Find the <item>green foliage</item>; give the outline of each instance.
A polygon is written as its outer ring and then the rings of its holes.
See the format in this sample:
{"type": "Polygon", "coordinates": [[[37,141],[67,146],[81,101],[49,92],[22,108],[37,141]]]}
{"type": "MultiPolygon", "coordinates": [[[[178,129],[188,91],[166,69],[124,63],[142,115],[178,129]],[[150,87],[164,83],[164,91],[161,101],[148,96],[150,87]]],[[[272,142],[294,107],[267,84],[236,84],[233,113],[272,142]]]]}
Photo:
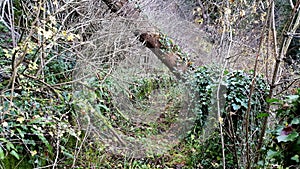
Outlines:
{"type": "Polygon", "coordinates": [[[1,22],[0,27],[1,32],[0,51],[0,88],[1,92],[0,103],[1,120],[0,131],[0,159],[4,161],[3,168],[13,168],[17,166],[19,160],[26,159],[26,162],[22,161],[20,165],[24,168],[30,168],[44,166],[53,163],[57,152],[60,158],[67,160],[73,157],[69,147],[64,146],[68,143],[68,137],[72,137],[79,138],[76,129],[71,126],[72,118],[74,113],[70,105],[72,97],[70,87],[66,85],[64,88],[69,90],[60,91],[60,88],[53,87],[51,86],[61,82],[66,82],[71,80],[71,74],[70,70],[74,67],[74,60],[70,60],[65,56],[57,57],[52,54],[57,52],[52,48],[43,53],[45,57],[43,61],[48,63],[41,67],[42,63],[37,57],[42,55],[41,48],[37,42],[31,41],[25,38],[20,40],[16,47],[12,48],[9,33],[6,28],[1,22]],[[13,72],[12,67],[12,62],[16,62],[23,61],[18,65],[14,64],[16,72],[15,77],[15,81],[12,81],[13,72]],[[31,167],[24,167],[23,162],[31,167]],[[23,60],[18,59],[24,56],[23,60]]]}
{"type": "MultiPolygon", "coordinates": [[[[218,76],[216,72],[210,68],[203,67],[199,67],[192,76],[192,80],[187,83],[191,83],[192,89],[196,92],[195,96],[195,100],[197,100],[197,104],[194,110],[197,114],[199,116],[197,126],[203,126],[206,118],[209,112],[213,111],[212,102],[215,98],[216,87],[217,81],[218,76]]],[[[225,96],[226,102],[225,107],[223,115],[224,119],[227,115],[228,111],[237,112],[246,110],[248,106],[248,98],[250,91],[250,87],[252,80],[251,74],[248,74],[242,71],[236,71],[229,73],[227,72],[222,82],[222,86],[221,90],[223,90],[225,96]]],[[[268,94],[268,87],[262,77],[257,77],[254,93],[252,95],[251,104],[253,109],[259,107],[255,112],[263,111],[266,104],[264,100],[268,94]]]]}
{"type": "Polygon", "coordinates": [[[197,118],[196,127],[201,128],[205,123],[208,114],[211,108],[210,106],[211,102],[211,98],[213,83],[213,75],[209,68],[203,67],[199,67],[192,76],[190,81],[186,82],[191,85],[191,88],[195,91],[194,100],[196,101],[194,111],[197,112],[197,118]]]}
{"type": "Polygon", "coordinates": [[[182,51],[182,50],[178,45],[174,44],[174,42],[171,38],[166,35],[162,33],[161,32],[159,36],[160,38],[159,40],[162,45],[160,48],[163,52],[168,53],[172,53],[177,55],[178,56],[177,60],[180,64],[184,63],[189,66],[190,66],[191,62],[192,63],[190,58],[188,54],[182,51]]]}
{"type": "Polygon", "coordinates": [[[132,97],[133,100],[136,99],[140,100],[147,99],[154,90],[161,88],[167,88],[173,86],[171,85],[175,85],[175,79],[169,76],[161,75],[163,76],[157,76],[141,78],[142,79],[136,79],[133,84],[129,86],[130,93],[133,94],[129,97],[132,97]]]}
{"type": "MultiPolygon", "coordinates": [[[[215,117],[216,109],[216,94],[218,78],[220,74],[215,68],[200,67],[190,74],[190,79],[186,82],[191,88],[195,105],[192,109],[197,115],[194,128],[189,132],[187,137],[176,147],[165,154],[157,157],[149,157],[138,159],[116,156],[107,152],[107,145],[97,137],[97,132],[81,129],[77,130],[75,122],[83,120],[88,114],[90,119],[105,125],[117,129],[133,138],[157,135],[167,130],[176,120],[181,104],[174,79],[167,75],[137,78],[125,90],[130,103],[142,112],[147,110],[148,103],[155,91],[163,89],[167,105],[162,114],[156,121],[147,123],[138,123],[128,118],[114,105],[112,81],[109,77],[102,81],[94,76],[86,78],[84,82],[89,85],[87,91],[80,88],[73,93],[71,86],[63,83],[71,83],[72,75],[76,62],[76,58],[70,47],[74,44],[76,52],[80,47],[75,41],[81,36],[62,30],[66,25],[60,25],[55,17],[48,14],[53,9],[38,9],[37,3],[23,2],[13,0],[15,23],[21,24],[15,29],[22,29],[22,36],[15,48],[12,47],[11,32],[4,24],[0,23],[0,86],[1,93],[0,100],[0,167],[5,168],[36,168],[56,163],[58,168],[71,168],[74,162],[75,168],[213,168],[222,168],[220,132],[217,127],[220,122],[224,128],[226,163],[226,168],[240,168],[239,163],[242,158],[243,152],[240,145],[245,142],[243,125],[245,112],[248,108],[250,88],[253,78],[252,72],[246,73],[242,71],[226,72],[221,85],[224,104],[221,108],[222,118],[214,120],[218,123],[212,123],[208,117],[215,117]],[[41,11],[40,16],[33,16],[37,11],[41,11]],[[38,22],[35,26],[31,24],[36,18],[38,22]],[[27,3],[29,11],[23,11],[27,3]],[[18,66],[14,65],[16,61],[22,61],[18,66]]],[[[267,142],[263,150],[266,161],[261,162],[261,167],[271,167],[274,163],[284,167],[299,166],[300,138],[300,119],[299,115],[300,105],[300,89],[297,94],[289,96],[285,100],[272,98],[268,99],[268,103],[282,106],[276,110],[276,118],[280,120],[269,133],[267,142]]],[[[203,4],[208,7],[208,17],[212,23],[223,23],[224,14],[228,14],[232,26],[236,25],[233,30],[234,35],[238,34],[238,27],[245,27],[244,31],[248,32],[253,27],[265,21],[265,8],[260,8],[256,2],[249,6],[245,1],[230,1],[229,8],[220,3],[212,3],[208,1],[203,4]]],[[[255,83],[255,87],[250,100],[251,109],[250,113],[249,130],[252,138],[250,148],[254,147],[257,140],[256,132],[260,130],[261,119],[271,115],[264,111],[267,105],[265,101],[269,89],[262,77],[258,76],[255,83]]],[[[169,37],[161,34],[162,52],[172,52],[178,55],[183,62],[189,62],[189,58],[169,37]]],[[[294,39],[288,53],[293,60],[299,60],[299,51],[297,47],[298,41],[294,39]]],[[[110,74],[104,70],[99,73],[103,77],[110,74]]],[[[206,18],[198,18],[202,24],[206,18]]],[[[57,6],[62,5],[53,3],[48,6],[57,6]]],[[[277,3],[276,8],[280,7],[281,3],[277,3]]],[[[65,15],[61,10],[58,15],[65,15]]],[[[68,23],[67,16],[63,22],[68,23]]],[[[258,4],[264,6],[265,1],[258,4]]],[[[284,2],[285,7],[290,5],[284,2]]]]}
{"type": "Polygon", "coordinates": [[[160,36],[160,40],[159,38],[160,43],[164,46],[160,47],[163,48],[161,49],[167,52],[170,52],[175,53],[180,55],[181,53],[182,55],[182,50],[178,45],[174,44],[174,42],[171,38],[166,35],[161,33],[160,36]]]}
{"type": "MultiPolygon", "coordinates": [[[[222,119],[214,119],[217,123],[213,123],[207,118],[217,118],[216,101],[217,80],[219,72],[215,72],[213,68],[199,67],[193,75],[194,79],[189,82],[196,93],[195,100],[198,101],[194,109],[198,116],[195,127],[186,140],[191,147],[196,148],[196,152],[190,152],[192,157],[189,162],[192,166],[196,167],[197,164],[201,164],[205,168],[220,166],[222,166],[221,147],[221,141],[219,135],[219,130],[217,122],[223,124],[224,132],[229,134],[224,134],[225,141],[226,167],[231,168],[235,168],[241,158],[243,148],[238,146],[240,140],[244,140],[243,135],[243,124],[245,113],[248,107],[249,96],[250,92],[250,87],[253,78],[251,73],[246,73],[242,71],[226,72],[222,82],[221,81],[220,101],[225,103],[221,104],[222,119]],[[207,138],[201,138],[208,135],[204,133],[209,133],[207,138]]],[[[251,98],[251,108],[249,132],[254,133],[261,123],[262,118],[258,116],[263,116],[261,112],[264,112],[267,105],[265,101],[268,94],[268,86],[265,82],[262,77],[256,77],[255,89],[251,98]]],[[[258,138],[255,134],[252,136],[258,138]]],[[[256,142],[252,141],[252,145],[256,142]]]]}
{"type": "MultiPolygon", "coordinates": [[[[104,83],[100,83],[97,79],[93,77],[87,80],[87,84],[90,84],[89,88],[86,88],[75,93],[77,99],[72,102],[77,111],[82,111],[86,112],[91,109],[91,105],[98,112],[98,116],[95,116],[96,112],[88,115],[91,117],[103,119],[99,122],[106,125],[115,127],[123,133],[132,137],[136,137],[138,138],[156,134],[169,128],[170,124],[174,121],[177,116],[180,103],[177,102],[178,93],[173,93],[176,87],[174,79],[167,75],[153,75],[153,76],[135,79],[125,90],[124,88],[125,95],[132,105],[140,111],[150,111],[148,107],[151,96],[154,92],[159,90],[163,91],[165,99],[168,100],[168,105],[164,112],[158,112],[163,114],[163,117],[156,117],[158,121],[146,122],[138,122],[133,119],[129,119],[127,116],[127,110],[121,110],[114,104],[112,94],[114,88],[111,80],[109,77],[104,83]]],[[[96,125],[101,126],[101,124],[93,124],[96,125]]]]}
{"type": "Polygon", "coordinates": [[[48,63],[44,69],[46,75],[46,82],[50,84],[54,84],[66,82],[71,80],[72,76],[72,72],[68,70],[73,70],[74,67],[76,62],[75,59],[67,59],[68,57],[63,55],[55,57],[56,56],[51,56],[51,54],[49,54],[48,59],[54,59],[49,63],[48,63]],[[54,57],[55,59],[51,58],[54,57]]]}
{"type": "Polygon", "coordinates": [[[58,99],[51,98],[47,99],[34,93],[34,97],[32,97],[32,93],[30,93],[23,91],[21,95],[17,96],[14,100],[14,107],[10,108],[8,102],[2,101],[4,106],[0,108],[3,113],[3,119],[0,128],[2,138],[1,138],[1,144],[0,159],[16,157],[14,158],[19,159],[25,157],[29,157],[29,163],[35,166],[42,166],[47,163],[51,163],[55,151],[56,143],[59,140],[66,134],[70,134],[76,136],[74,129],[70,126],[69,121],[70,114],[65,114],[66,112],[70,112],[70,107],[68,104],[70,98],[62,97],[58,99]],[[12,156],[7,156],[8,153],[12,156]],[[57,105],[54,108],[53,105],[57,105]]]}
{"type": "Polygon", "coordinates": [[[272,165],[276,165],[281,166],[285,168],[288,167],[292,168],[300,165],[299,159],[300,145],[300,114],[299,116],[300,108],[300,90],[299,88],[296,94],[287,96],[283,99],[277,99],[273,98],[268,100],[271,104],[278,107],[276,111],[277,113],[276,115],[279,121],[274,127],[270,129],[267,142],[264,147],[265,157],[266,161],[261,161],[260,164],[268,167],[272,165]]]}

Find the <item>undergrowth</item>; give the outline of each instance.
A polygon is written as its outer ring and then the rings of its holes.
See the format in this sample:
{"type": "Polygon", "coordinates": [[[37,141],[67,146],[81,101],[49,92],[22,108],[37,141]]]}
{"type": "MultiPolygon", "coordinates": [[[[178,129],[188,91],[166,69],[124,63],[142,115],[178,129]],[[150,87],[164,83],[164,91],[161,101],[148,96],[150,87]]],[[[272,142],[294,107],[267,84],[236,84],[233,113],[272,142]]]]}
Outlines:
{"type": "MultiPolygon", "coordinates": [[[[153,118],[151,122],[130,120],[126,115],[131,113],[129,109],[121,110],[116,105],[118,100],[110,73],[110,66],[103,66],[102,72],[95,72],[81,81],[80,85],[74,86],[73,77],[79,54],[75,52],[77,48],[70,49],[72,45],[77,44],[80,39],[80,35],[62,30],[58,31],[59,24],[51,16],[44,21],[44,28],[37,28],[33,23],[24,34],[32,32],[31,37],[22,37],[14,44],[9,29],[0,22],[0,113],[0,167],[5,168],[37,168],[41,167],[64,168],[218,168],[224,167],[222,163],[220,134],[218,123],[224,126],[226,168],[241,168],[245,162],[245,112],[248,108],[249,102],[251,107],[248,131],[251,136],[250,140],[251,156],[256,154],[255,147],[264,117],[269,116],[272,120],[261,151],[264,160],[259,162],[259,168],[297,168],[300,164],[299,156],[300,146],[300,120],[299,116],[300,106],[300,90],[298,89],[291,95],[275,98],[267,98],[270,89],[263,76],[257,76],[254,91],[250,99],[250,88],[253,78],[253,72],[237,71],[226,71],[222,80],[220,101],[216,96],[219,69],[215,67],[198,67],[188,75],[188,79],[185,83],[189,89],[188,93],[192,96],[190,110],[196,115],[192,128],[180,139],[178,144],[162,154],[148,154],[144,157],[135,157],[118,154],[108,150],[113,147],[109,143],[115,141],[110,135],[104,136],[110,128],[111,132],[116,130],[132,139],[146,138],[150,139],[167,131],[175,124],[179,123],[178,118],[185,103],[182,98],[186,91],[180,89],[179,82],[169,75],[160,75],[154,74],[148,77],[136,77],[128,87],[122,89],[120,97],[124,97],[132,107],[142,113],[150,112],[150,103],[160,92],[166,102],[158,117],[153,118]],[[217,100],[221,103],[221,117],[217,117],[217,100]],[[265,112],[268,104],[272,106],[272,112],[265,112]],[[42,37],[38,41],[35,37],[42,37]]],[[[172,40],[165,37],[162,42],[173,51],[181,52],[178,46],[174,46],[172,40]]],[[[15,6],[16,21],[21,20],[21,6],[15,6]]],[[[29,26],[34,21],[28,20],[29,26]]],[[[31,9],[38,11],[37,6],[31,9]]],[[[163,101],[154,99],[158,103],[163,101]]],[[[41,5],[39,10],[43,11],[41,5]]]]}

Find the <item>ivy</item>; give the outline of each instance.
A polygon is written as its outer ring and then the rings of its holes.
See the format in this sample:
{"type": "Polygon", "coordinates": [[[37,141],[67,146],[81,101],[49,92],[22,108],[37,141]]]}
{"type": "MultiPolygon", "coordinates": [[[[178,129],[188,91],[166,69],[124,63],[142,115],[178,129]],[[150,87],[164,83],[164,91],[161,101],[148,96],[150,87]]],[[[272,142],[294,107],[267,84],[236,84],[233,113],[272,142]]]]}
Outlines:
{"type": "MultiPolygon", "coordinates": [[[[186,140],[193,147],[197,147],[196,155],[192,155],[194,159],[192,161],[195,165],[199,163],[203,165],[203,167],[209,167],[213,164],[218,165],[222,164],[220,155],[221,153],[221,147],[218,124],[220,119],[216,119],[214,124],[211,118],[217,118],[216,99],[217,84],[220,72],[219,73],[215,67],[198,67],[187,82],[193,90],[194,96],[195,106],[193,110],[197,115],[194,128],[190,133],[186,140]],[[206,140],[202,143],[200,143],[196,140],[202,140],[206,140]],[[206,135],[211,136],[207,138],[201,138],[206,135]]],[[[220,91],[221,95],[219,96],[222,116],[222,121],[225,133],[234,133],[236,137],[234,142],[232,135],[228,134],[224,135],[226,143],[225,148],[227,162],[226,167],[235,169],[237,161],[240,157],[235,157],[241,155],[243,150],[237,147],[238,140],[243,140],[242,136],[243,134],[243,122],[245,113],[248,107],[250,88],[253,78],[251,72],[239,71],[231,71],[233,72],[226,71],[222,81],[220,91]],[[237,149],[233,150],[234,145],[237,149]],[[237,152],[236,156],[233,152],[237,152]]],[[[254,133],[256,129],[260,126],[262,118],[267,113],[263,113],[267,105],[266,99],[268,95],[269,87],[262,76],[258,76],[256,79],[255,88],[250,101],[251,109],[250,127],[249,132],[254,133]]],[[[253,137],[257,137],[255,134],[253,137]]]]}
{"type": "Polygon", "coordinates": [[[300,165],[299,159],[300,145],[300,117],[299,113],[300,107],[300,89],[298,89],[296,94],[289,95],[282,99],[278,98],[273,98],[268,100],[272,105],[277,107],[276,112],[277,117],[279,120],[269,131],[268,139],[266,145],[264,149],[266,153],[265,155],[266,161],[262,165],[268,167],[273,164],[277,164],[278,166],[285,167],[291,167],[300,165]]]}

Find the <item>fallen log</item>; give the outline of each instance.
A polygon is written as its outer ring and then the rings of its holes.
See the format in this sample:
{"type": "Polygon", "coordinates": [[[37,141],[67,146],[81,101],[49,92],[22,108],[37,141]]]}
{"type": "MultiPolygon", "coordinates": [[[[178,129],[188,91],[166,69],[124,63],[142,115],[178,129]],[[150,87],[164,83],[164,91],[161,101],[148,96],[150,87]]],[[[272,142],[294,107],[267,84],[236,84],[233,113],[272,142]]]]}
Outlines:
{"type": "MultiPolygon", "coordinates": [[[[138,37],[140,42],[141,42],[155,54],[169,69],[176,77],[178,79],[184,79],[184,75],[189,69],[193,69],[194,65],[188,55],[182,51],[178,45],[174,44],[173,40],[168,37],[155,28],[153,29],[156,31],[150,32],[145,32],[137,31],[133,33],[138,37]]],[[[127,0],[103,0],[111,10],[113,12],[121,16],[129,18],[136,18],[141,17],[141,10],[135,7],[135,4],[133,4],[127,0]]],[[[202,65],[202,62],[198,62],[197,66],[202,65]]]]}

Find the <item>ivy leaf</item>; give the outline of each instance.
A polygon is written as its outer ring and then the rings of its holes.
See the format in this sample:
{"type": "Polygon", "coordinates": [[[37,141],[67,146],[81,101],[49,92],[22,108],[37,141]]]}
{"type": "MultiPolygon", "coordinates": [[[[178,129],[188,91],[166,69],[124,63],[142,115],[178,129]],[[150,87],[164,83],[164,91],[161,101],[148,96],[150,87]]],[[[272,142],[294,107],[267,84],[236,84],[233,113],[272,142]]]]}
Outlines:
{"type": "Polygon", "coordinates": [[[241,107],[240,106],[236,104],[232,104],[232,105],[233,110],[237,110],[241,107]]]}
{"type": "Polygon", "coordinates": [[[278,142],[283,142],[294,141],[299,135],[297,132],[293,131],[293,132],[287,135],[281,135],[277,137],[278,142]]]}
{"type": "Polygon", "coordinates": [[[291,123],[292,124],[296,124],[294,125],[300,124],[300,122],[299,118],[294,118],[291,123]]]}
{"type": "Polygon", "coordinates": [[[261,118],[268,117],[270,115],[267,113],[261,113],[257,115],[257,118],[261,118]]]}
{"type": "Polygon", "coordinates": [[[0,147],[0,160],[3,160],[5,157],[4,152],[1,146],[0,147]]]}
{"type": "Polygon", "coordinates": [[[48,141],[44,136],[43,134],[38,134],[39,139],[43,140],[42,141],[46,146],[49,152],[53,152],[53,148],[52,147],[48,141]]]}
{"type": "Polygon", "coordinates": [[[271,159],[279,155],[281,153],[276,151],[270,150],[268,150],[267,155],[268,158],[271,159]]]}
{"type": "Polygon", "coordinates": [[[104,110],[108,112],[109,111],[111,110],[105,105],[101,104],[99,104],[99,107],[104,109],[104,110]]]}
{"type": "Polygon", "coordinates": [[[24,138],[24,137],[26,133],[27,132],[22,131],[22,130],[18,128],[15,130],[17,130],[22,138],[24,138]]]}
{"type": "Polygon", "coordinates": [[[245,108],[247,109],[248,105],[249,104],[245,102],[241,102],[241,105],[245,108]]]}
{"type": "Polygon", "coordinates": [[[71,159],[75,158],[74,157],[73,155],[65,151],[63,151],[63,154],[67,157],[71,159]]]}
{"type": "Polygon", "coordinates": [[[6,147],[9,152],[11,149],[15,149],[14,145],[10,142],[7,142],[6,147]]]}
{"type": "Polygon", "coordinates": [[[51,153],[53,152],[53,149],[51,145],[45,137],[44,134],[34,129],[31,129],[32,132],[37,135],[40,140],[44,143],[47,148],[48,152],[51,153]]]}
{"type": "Polygon", "coordinates": [[[4,138],[0,138],[0,141],[4,142],[8,142],[8,140],[4,138]]]}
{"type": "Polygon", "coordinates": [[[280,102],[280,100],[275,98],[273,98],[265,100],[268,102],[266,103],[276,103],[280,102]]]}
{"type": "Polygon", "coordinates": [[[291,96],[287,96],[288,100],[294,101],[298,99],[299,97],[299,95],[289,95],[291,96]]]}
{"type": "Polygon", "coordinates": [[[285,135],[281,135],[277,137],[278,142],[287,142],[287,138],[286,140],[287,136],[285,135]]]}
{"type": "Polygon", "coordinates": [[[299,162],[299,155],[295,155],[290,159],[296,161],[298,164],[299,162]]]}
{"type": "Polygon", "coordinates": [[[192,134],[191,136],[191,140],[194,140],[195,139],[195,135],[192,134]]]}
{"type": "Polygon", "coordinates": [[[223,74],[224,72],[224,76],[225,75],[229,74],[229,71],[228,70],[224,70],[223,74]]]}
{"type": "Polygon", "coordinates": [[[20,158],[18,153],[14,150],[13,149],[10,153],[11,155],[15,157],[19,160],[20,158]]]}

